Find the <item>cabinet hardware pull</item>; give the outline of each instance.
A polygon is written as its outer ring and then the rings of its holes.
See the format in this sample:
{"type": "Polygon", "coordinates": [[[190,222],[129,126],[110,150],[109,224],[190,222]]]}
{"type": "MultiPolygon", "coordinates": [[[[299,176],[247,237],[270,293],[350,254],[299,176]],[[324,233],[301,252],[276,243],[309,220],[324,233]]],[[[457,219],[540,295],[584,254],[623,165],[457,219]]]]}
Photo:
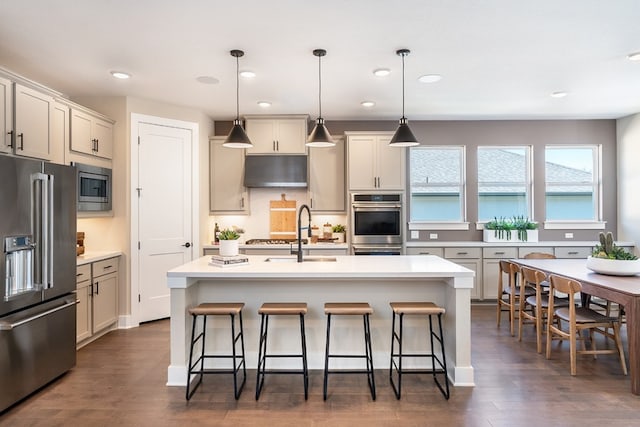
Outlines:
{"type": "Polygon", "coordinates": [[[499,255],[503,255],[506,253],[504,252],[496,252],[494,254],[499,255]]]}
{"type": "Polygon", "coordinates": [[[423,255],[429,255],[432,253],[428,252],[421,252],[418,254],[423,255]]]}
{"type": "Polygon", "coordinates": [[[10,136],[9,141],[8,147],[11,148],[15,147],[14,146],[13,142],[14,138],[14,131],[12,130],[10,131],[9,131],[6,133],[10,136]]]}
{"type": "Polygon", "coordinates": [[[109,266],[105,266],[104,265],[103,270],[106,270],[112,268],[114,267],[111,265],[107,265],[109,266]]]}
{"type": "Polygon", "coordinates": [[[77,272],[76,277],[80,277],[84,275],[83,273],[78,273],[77,272]]]}
{"type": "Polygon", "coordinates": [[[241,197],[240,203],[240,207],[243,208],[244,208],[244,197],[241,197]]]}
{"type": "Polygon", "coordinates": [[[94,151],[99,152],[99,139],[95,139],[96,146],[96,150],[94,151]]]}
{"type": "Polygon", "coordinates": [[[575,255],[579,253],[576,251],[569,251],[568,254],[571,255],[575,255]]]}
{"type": "Polygon", "coordinates": [[[95,294],[98,295],[99,295],[99,282],[97,282],[95,283],[96,287],[96,291],[95,294]]]}
{"type": "Polygon", "coordinates": [[[24,137],[23,133],[19,133],[18,136],[20,139],[20,145],[17,149],[24,150],[24,137]]]}
{"type": "Polygon", "coordinates": [[[457,252],[457,255],[466,255],[469,253],[467,252],[457,252]]]}

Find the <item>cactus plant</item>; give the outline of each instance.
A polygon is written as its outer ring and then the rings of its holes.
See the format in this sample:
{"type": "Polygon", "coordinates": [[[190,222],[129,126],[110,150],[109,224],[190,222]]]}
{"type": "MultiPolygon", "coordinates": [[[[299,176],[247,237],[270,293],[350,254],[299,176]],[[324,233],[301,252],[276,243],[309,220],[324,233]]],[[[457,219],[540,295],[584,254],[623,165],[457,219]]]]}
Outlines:
{"type": "Polygon", "coordinates": [[[613,236],[611,232],[603,233],[605,232],[599,232],[599,238],[600,244],[595,246],[592,256],[598,258],[617,260],[636,260],[637,257],[614,244],[613,236]]]}

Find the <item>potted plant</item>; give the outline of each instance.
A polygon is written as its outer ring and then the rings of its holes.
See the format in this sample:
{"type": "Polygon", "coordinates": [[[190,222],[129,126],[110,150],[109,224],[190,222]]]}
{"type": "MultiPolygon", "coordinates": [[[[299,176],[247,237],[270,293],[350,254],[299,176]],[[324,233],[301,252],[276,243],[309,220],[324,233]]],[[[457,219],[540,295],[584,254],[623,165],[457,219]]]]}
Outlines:
{"type": "Polygon", "coordinates": [[[487,222],[484,227],[483,234],[483,240],[487,242],[515,242],[538,241],[538,224],[531,221],[525,216],[514,216],[510,218],[501,217],[487,222]]]}
{"type": "Polygon", "coordinates": [[[337,240],[334,241],[337,243],[344,243],[345,241],[345,235],[346,229],[344,225],[340,224],[337,224],[332,227],[332,237],[337,240]]]}
{"type": "Polygon", "coordinates": [[[220,232],[218,237],[219,239],[219,246],[220,244],[219,252],[221,256],[234,256],[238,255],[239,251],[239,244],[238,240],[240,236],[238,232],[232,229],[225,229],[220,232]]]}
{"type": "Polygon", "coordinates": [[[635,255],[628,252],[622,248],[615,245],[612,232],[599,232],[599,244],[595,246],[591,256],[588,257],[586,267],[593,271],[602,274],[617,275],[634,275],[640,273],[640,261],[635,255]]]}

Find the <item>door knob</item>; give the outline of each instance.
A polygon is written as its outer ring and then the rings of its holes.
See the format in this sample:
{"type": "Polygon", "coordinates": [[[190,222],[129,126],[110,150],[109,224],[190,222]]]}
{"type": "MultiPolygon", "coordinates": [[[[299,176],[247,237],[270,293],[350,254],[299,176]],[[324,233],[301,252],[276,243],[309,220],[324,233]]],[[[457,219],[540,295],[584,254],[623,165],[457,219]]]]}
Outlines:
{"type": "Polygon", "coordinates": [[[181,246],[188,248],[192,245],[188,242],[182,245],[181,246]]]}

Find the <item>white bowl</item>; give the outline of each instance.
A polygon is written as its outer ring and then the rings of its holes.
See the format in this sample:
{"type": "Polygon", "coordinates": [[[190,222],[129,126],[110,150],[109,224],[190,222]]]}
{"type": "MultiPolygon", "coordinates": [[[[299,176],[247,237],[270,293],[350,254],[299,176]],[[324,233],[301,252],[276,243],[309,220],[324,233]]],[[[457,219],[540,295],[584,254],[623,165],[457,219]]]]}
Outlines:
{"type": "Polygon", "coordinates": [[[587,268],[597,273],[609,275],[624,276],[631,276],[640,273],[640,259],[636,260],[613,260],[601,258],[596,258],[589,256],[586,263],[587,268]]]}

